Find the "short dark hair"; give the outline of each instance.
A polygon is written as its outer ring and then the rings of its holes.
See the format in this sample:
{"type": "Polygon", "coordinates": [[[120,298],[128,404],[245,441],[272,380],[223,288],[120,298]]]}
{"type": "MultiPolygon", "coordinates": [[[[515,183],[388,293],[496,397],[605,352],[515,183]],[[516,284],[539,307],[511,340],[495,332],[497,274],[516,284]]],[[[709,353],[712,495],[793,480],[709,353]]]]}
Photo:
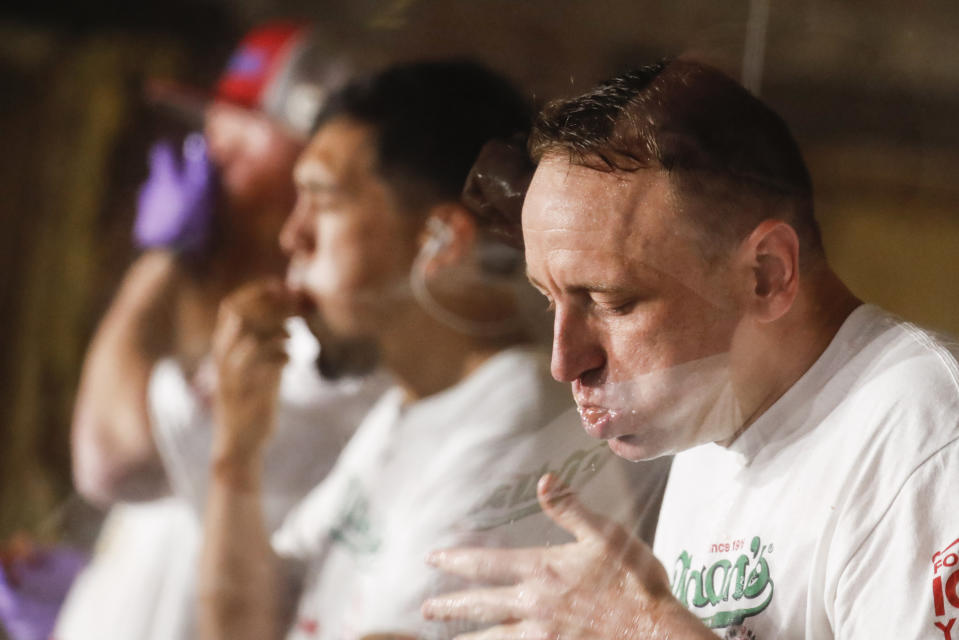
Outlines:
{"type": "Polygon", "coordinates": [[[396,65],[369,76],[356,79],[332,95],[318,117],[315,130],[333,118],[344,116],[369,126],[374,130],[375,169],[397,195],[401,207],[409,211],[421,210],[439,202],[459,200],[467,175],[483,144],[493,138],[506,138],[530,127],[531,108],[507,79],[474,62],[461,60],[429,61],[396,65]]]}
{"type": "Polygon", "coordinates": [[[571,162],[599,170],[627,172],[652,168],[668,172],[683,194],[705,197],[710,207],[695,207],[694,224],[703,231],[703,248],[708,257],[739,242],[775,208],[775,216],[792,225],[801,241],[801,263],[823,256],[821,234],[813,213],[812,183],[805,162],[785,122],[771,109],[730,78],[710,66],[690,60],[667,60],[614,77],[581,97],[551,102],[538,117],[530,138],[530,152],[537,163],[545,156],[565,154],[571,162]]]}

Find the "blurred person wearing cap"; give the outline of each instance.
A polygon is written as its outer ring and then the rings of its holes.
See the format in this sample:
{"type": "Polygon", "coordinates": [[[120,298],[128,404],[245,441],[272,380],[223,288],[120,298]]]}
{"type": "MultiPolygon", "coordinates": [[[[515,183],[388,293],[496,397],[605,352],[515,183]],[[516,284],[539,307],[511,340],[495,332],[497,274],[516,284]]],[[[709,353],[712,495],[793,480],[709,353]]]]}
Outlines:
{"type": "MultiPolygon", "coordinates": [[[[203,132],[187,136],[180,149],[164,140],[151,149],[149,177],[141,188],[133,234],[142,254],[129,269],[90,346],[80,381],[72,431],[75,485],[83,497],[100,506],[113,505],[98,543],[94,563],[78,580],[57,623],[56,638],[172,639],[193,637],[195,568],[212,430],[211,398],[217,383],[209,358],[214,320],[222,298],[252,280],[282,274],[286,262],[275,241],[295,196],[290,171],[328,89],[346,80],[349,67],[310,25],[276,21],[253,29],[239,45],[211,96],[171,85],[153,84],[148,89],[154,100],[201,125],[203,132]]],[[[320,349],[305,325],[287,323],[289,359],[277,409],[277,427],[266,461],[265,515],[270,526],[277,525],[285,511],[325,476],[347,438],[385,384],[379,377],[334,381],[320,376],[316,364],[320,349]]]]}
{"type": "Polygon", "coordinates": [[[954,339],[935,335],[855,297],[829,265],[813,210],[812,179],[783,118],[722,72],[694,60],[676,59],[627,72],[578,97],[554,102],[541,113],[529,145],[539,163],[524,202],[521,219],[530,279],[554,307],[553,375],[571,385],[586,431],[626,459],[644,460],[675,452],[652,549],[591,509],[555,476],[543,476],[538,491],[543,510],[578,538],[573,545],[522,550],[446,549],[430,555],[430,563],[474,583],[467,589],[425,602],[423,613],[432,619],[496,622],[497,626],[473,638],[753,639],[954,638],[959,609],[959,516],[953,491],[959,470],[959,346],[954,339]]]}
{"type": "MultiPolygon", "coordinates": [[[[224,303],[213,342],[221,383],[216,402],[217,422],[202,562],[200,636],[208,640],[405,637],[444,638],[470,627],[425,622],[418,609],[424,597],[461,584],[428,568],[422,560],[428,549],[445,544],[527,545],[565,542],[571,538],[543,516],[535,500],[534,481],[545,470],[555,470],[606,513],[632,518],[632,503],[619,500],[627,481],[620,461],[567,423],[576,419],[566,391],[549,378],[547,351],[533,339],[521,251],[504,244],[496,234],[496,208],[518,201],[508,194],[489,195],[488,181],[463,185],[480,149],[489,138],[508,138],[527,127],[528,107],[507,81],[475,63],[452,61],[399,65],[354,82],[332,96],[321,114],[319,127],[294,169],[299,198],[282,232],[281,244],[290,257],[287,287],[239,293],[224,303]],[[272,410],[282,364],[282,313],[268,319],[248,307],[257,296],[273,297],[286,313],[301,312],[325,345],[366,345],[397,381],[363,421],[328,477],[297,507],[271,539],[262,518],[264,443],[273,429],[272,410]]],[[[646,487],[653,501],[664,475],[660,464],[648,474],[646,487]]]]}

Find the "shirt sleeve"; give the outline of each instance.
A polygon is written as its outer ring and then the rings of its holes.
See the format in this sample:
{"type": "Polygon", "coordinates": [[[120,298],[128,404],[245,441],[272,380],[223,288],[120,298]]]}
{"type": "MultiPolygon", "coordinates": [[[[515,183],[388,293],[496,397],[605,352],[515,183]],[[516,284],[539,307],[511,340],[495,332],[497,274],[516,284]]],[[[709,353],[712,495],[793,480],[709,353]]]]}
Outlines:
{"type": "Polygon", "coordinates": [[[834,618],[835,637],[843,640],[861,638],[959,638],[959,511],[954,490],[959,480],[959,442],[953,440],[929,456],[907,478],[885,512],[845,564],[836,583],[834,618]]]}
{"type": "Polygon", "coordinates": [[[328,474],[292,508],[272,536],[271,543],[275,552],[284,559],[315,562],[324,552],[327,542],[327,534],[344,500],[349,494],[349,483],[356,474],[363,475],[363,470],[370,465],[375,465],[387,439],[385,435],[393,424],[399,396],[394,392],[385,394],[369,413],[345,447],[328,474]]]}
{"type": "Polygon", "coordinates": [[[337,467],[329,475],[324,482],[317,486],[301,501],[289,513],[271,537],[271,544],[275,553],[283,559],[302,563],[313,562],[323,554],[326,546],[327,532],[340,503],[340,497],[344,491],[344,482],[348,475],[344,470],[337,467]]]}
{"type": "Polygon", "coordinates": [[[163,359],[154,366],[148,386],[148,403],[152,432],[167,476],[174,494],[188,501],[200,513],[204,501],[212,436],[210,427],[212,420],[209,407],[192,386],[179,365],[172,359],[163,359]]]}

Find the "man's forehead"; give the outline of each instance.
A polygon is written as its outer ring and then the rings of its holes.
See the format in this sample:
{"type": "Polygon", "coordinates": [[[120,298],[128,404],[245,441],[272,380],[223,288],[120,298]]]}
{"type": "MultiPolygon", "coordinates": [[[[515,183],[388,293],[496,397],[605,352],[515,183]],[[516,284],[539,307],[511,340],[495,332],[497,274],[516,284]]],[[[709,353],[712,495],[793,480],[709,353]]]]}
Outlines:
{"type": "Polygon", "coordinates": [[[572,163],[566,157],[545,157],[537,168],[530,186],[523,212],[523,227],[529,231],[559,227],[591,232],[629,228],[651,215],[660,215],[672,200],[672,192],[666,172],[655,170],[641,170],[632,172],[604,171],[572,163]]]}
{"type": "MultiPolygon", "coordinates": [[[[676,196],[667,172],[660,170],[641,170],[633,172],[605,172],[561,161],[552,160],[539,165],[524,206],[523,230],[530,273],[535,277],[552,272],[554,276],[576,283],[637,276],[643,274],[655,277],[666,275],[674,279],[689,279],[689,265],[700,264],[699,251],[692,228],[684,221],[683,201],[676,196]]],[[[592,291],[600,288],[590,285],[592,291]]]]}
{"type": "Polygon", "coordinates": [[[337,118],[322,126],[315,134],[298,160],[294,174],[298,181],[302,178],[327,182],[340,181],[371,165],[372,159],[371,133],[369,127],[344,118],[337,118]]]}
{"type": "Polygon", "coordinates": [[[309,153],[309,148],[299,158],[294,168],[294,180],[299,184],[324,184],[333,182],[335,178],[335,174],[329,164],[322,158],[309,153]]]}

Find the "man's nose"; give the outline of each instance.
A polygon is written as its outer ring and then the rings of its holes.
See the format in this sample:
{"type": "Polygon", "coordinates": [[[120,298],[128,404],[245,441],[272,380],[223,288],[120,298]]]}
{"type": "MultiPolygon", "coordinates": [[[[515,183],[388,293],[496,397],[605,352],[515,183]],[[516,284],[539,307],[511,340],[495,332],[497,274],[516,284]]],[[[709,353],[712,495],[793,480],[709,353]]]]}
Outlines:
{"type": "Polygon", "coordinates": [[[305,213],[301,204],[297,203],[284,223],[279,235],[279,244],[284,253],[289,256],[299,253],[312,253],[316,245],[314,228],[309,224],[309,218],[305,213]]]}
{"type": "Polygon", "coordinates": [[[604,350],[580,311],[574,308],[557,308],[554,320],[554,331],[551,364],[551,374],[559,382],[572,382],[591,371],[602,368],[605,362],[604,350]]]}

